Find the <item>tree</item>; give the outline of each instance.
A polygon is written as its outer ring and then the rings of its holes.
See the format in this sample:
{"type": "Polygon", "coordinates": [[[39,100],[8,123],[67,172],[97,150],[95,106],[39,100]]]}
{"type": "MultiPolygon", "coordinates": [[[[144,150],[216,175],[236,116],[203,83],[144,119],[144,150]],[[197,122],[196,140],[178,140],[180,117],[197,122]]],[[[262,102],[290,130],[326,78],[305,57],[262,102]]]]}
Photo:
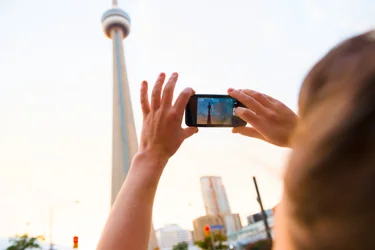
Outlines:
{"type": "Polygon", "coordinates": [[[172,250],[188,250],[188,243],[186,242],[182,242],[178,243],[179,244],[173,246],[172,250]]]}
{"type": "Polygon", "coordinates": [[[249,244],[246,248],[246,250],[271,250],[272,248],[272,241],[268,239],[264,239],[266,240],[262,240],[249,244]]]}
{"type": "Polygon", "coordinates": [[[21,250],[38,249],[42,249],[42,248],[38,242],[40,240],[44,240],[44,237],[42,236],[30,237],[26,234],[25,234],[21,236],[17,235],[13,238],[10,238],[9,241],[12,245],[6,248],[6,250],[21,250]]]}
{"type": "MultiPolygon", "coordinates": [[[[224,235],[220,233],[214,233],[213,236],[215,247],[216,250],[226,249],[229,247],[222,243],[225,242],[227,239],[228,238],[224,235]]],[[[212,243],[211,236],[206,236],[203,241],[199,241],[195,242],[195,246],[196,245],[202,249],[205,250],[212,250],[213,248],[212,243]]]]}

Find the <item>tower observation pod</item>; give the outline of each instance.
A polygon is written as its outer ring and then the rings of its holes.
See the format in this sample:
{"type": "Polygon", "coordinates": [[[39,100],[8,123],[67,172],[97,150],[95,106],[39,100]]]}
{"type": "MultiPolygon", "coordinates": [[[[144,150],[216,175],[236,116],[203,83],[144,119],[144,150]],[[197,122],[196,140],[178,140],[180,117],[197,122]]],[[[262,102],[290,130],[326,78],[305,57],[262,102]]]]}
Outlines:
{"type": "MultiPolygon", "coordinates": [[[[112,0],[112,8],[106,11],[102,17],[102,27],[105,35],[112,40],[113,50],[113,117],[112,146],[112,164],[111,187],[111,204],[113,204],[129,171],[131,162],[138,150],[138,144],[130,94],[124,52],[123,41],[130,33],[131,20],[128,14],[118,7],[117,0],[112,0]]],[[[149,250],[154,250],[157,246],[156,236],[152,225],[149,243],[149,250]]]]}
{"type": "Polygon", "coordinates": [[[109,38],[113,39],[111,32],[116,30],[116,28],[122,31],[122,39],[124,39],[128,36],[130,32],[130,28],[131,20],[128,14],[124,11],[118,8],[114,8],[107,10],[103,15],[102,20],[103,30],[106,36],[109,38]]]}

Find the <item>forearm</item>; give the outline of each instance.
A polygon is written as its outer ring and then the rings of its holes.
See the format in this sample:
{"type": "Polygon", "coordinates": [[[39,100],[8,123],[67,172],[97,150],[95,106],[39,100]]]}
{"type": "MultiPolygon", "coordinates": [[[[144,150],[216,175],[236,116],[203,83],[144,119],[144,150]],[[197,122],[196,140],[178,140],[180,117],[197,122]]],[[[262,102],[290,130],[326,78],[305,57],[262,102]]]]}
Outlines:
{"type": "Polygon", "coordinates": [[[167,161],[149,153],[143,152],[136,155],[133,160],[130,170],[121,190],[112,208],[98,245],[97,250],[120,250],[124,249],[129,250],[143,250],[147,249],[150,233],[152,214],[152,209],[157,186],[161,175],[167,161]]]}

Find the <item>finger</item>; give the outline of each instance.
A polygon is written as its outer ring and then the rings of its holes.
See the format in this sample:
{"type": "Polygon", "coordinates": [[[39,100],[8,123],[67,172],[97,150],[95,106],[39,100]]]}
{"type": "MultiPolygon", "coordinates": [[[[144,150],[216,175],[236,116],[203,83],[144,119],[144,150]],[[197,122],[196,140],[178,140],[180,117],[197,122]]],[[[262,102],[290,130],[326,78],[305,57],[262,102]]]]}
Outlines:
{"type": "Polygon", "coordinates": [[[254,138],[256,138],[260,139],[265,140],[265,137],[258,132],[258,131],[251,127],[236,127],[232,129],[232,130],[233,133],[237,133],[242,135],[254,138]]]}
{"type": "Polygon", "coordinates": [[[177,73],[173,73],[171,77],[169,79],[167,83],[164,88],[162,98],[162,102],[161,100],[162,105],[167,106],[171,106],[173,98],[173,95],[176,84],[178,78],[178,74],[177,73]]]}
{"type": "Polygon", "coordinates": [[[290,108],[280,101],[270,96],[264,94],[270,101],[272,104],[273,109],[277,111],[280,115],[285,115],[283,116],[290,115],[291,113],[295,114],[294,113],[290,108]]]}
{"type": "Polygon", "coordinates": [[[150,111],[150,106],[148,98],[148,85],[147,81],[143,81],[141,86],[140,95],[140,99],[142,111],[143,115],[147,115],[150,111]]]}
{"type": "Polygon", "coordinates": [[[259,121],[260,118],[253,112],[247,108],[237,107],[235,110],[235,115],[239,117],[243,120],[252,125],[258,125],[259,121]]]}
{"type": "Polygon", "coordinates": [[[271,107],[272,105],[272,103],[270,99],[265,95],[259,92],[253,90],[247,89],[243,90],[240,91],[252,97],[262,105],[266,107],[271,107]]]}
{"type": "Polygon", "coordinates": [[[183,129],[184,134],[184,138],[186,139],[190,137],[194,134],[198,132],[198,128],[196,127],[190,127],[183,129]]]}
{"type": "Polygon", "coordinates": [[[190,97],[195,93],[193,89],[189,88],[187,88],[183,90],[178,97],[174,105],[176,112],[181,120],[182,121],[183,114],[186,106],[189,101],[190,97]]]}
{"type": "Polygon", "coordinates": [[[244,105],[249,109],[258,114],[266,113],[265,112],[266,110],[267,109],[256,100],[252,97],[240,91],[232,89],[228,89],[228,94],[232,97],[236,99],[244,105]]]}
{"type": "Polygon", "coordinates": [[[165,80],[165,75],[164,73],[160,73],[156,82],[153,89],[151,97],[151,107],[153,110],[157,110],[160,106],[160,102],[162,87],[165,80]]]}
{"type": "Polygon", "coordinates": [[[264,94],[272,103],[280,102],[279,101],[268,95],[264,94]]]}

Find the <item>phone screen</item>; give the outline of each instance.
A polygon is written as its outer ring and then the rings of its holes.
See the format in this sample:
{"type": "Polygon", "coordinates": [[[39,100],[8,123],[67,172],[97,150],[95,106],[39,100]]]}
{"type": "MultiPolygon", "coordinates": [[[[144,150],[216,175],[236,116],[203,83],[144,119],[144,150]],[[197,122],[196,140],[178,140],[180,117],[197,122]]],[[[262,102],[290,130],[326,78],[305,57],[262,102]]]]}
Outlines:
{"type": "Polygon", "coordinates": [[[234,109],[233,104],[233,98],[216,98],[202,97],[198,97],[197,102],[197,124],[204,125],[231,125],[233,116],[234,109]]]}
{"type": "Polygon", "coordinates": [[[235,108],[242,105],[235,99],[229,96],[225,95],[195,95],[191,97],[191,98],[186,108],[185,121],[188,126],[207,127],[226,127],[245,126],[246,122],[235,116],[234,112],[235,108]]]}

